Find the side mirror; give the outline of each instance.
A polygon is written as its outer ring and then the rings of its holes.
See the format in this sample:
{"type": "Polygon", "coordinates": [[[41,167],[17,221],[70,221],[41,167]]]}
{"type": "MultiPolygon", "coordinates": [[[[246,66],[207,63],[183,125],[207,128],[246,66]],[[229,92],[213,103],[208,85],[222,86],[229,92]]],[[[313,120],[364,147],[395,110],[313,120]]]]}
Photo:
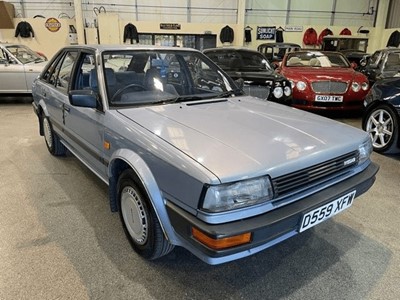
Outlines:
{"type": "Polygon", "coordinates": [[[91,90],[73,90],[69,92],[69,99],[70,103],[74,106],[92,108],[99,108],[102,106],[100,100],[99,95],[91,90]]]}
{"type": "Polygon", "coordinates": [[[351,62],[351,66],[354,70],[355,69],[358,67],[358,64],[354,62],[351,62]]]}

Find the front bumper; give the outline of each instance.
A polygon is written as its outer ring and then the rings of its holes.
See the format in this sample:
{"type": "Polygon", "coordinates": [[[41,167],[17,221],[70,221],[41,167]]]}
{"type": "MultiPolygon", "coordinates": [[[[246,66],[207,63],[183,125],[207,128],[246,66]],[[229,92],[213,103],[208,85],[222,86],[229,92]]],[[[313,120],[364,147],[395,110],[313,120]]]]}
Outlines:
{"type": "Polygon", "coordinates": [[[356,198],[367,191],[373,184],[375,180],[375,175],[379,168],[376,164],[371,163],[364,171],[344,181],[312,195],[278,209],[273,210],[261,215],[228,223],[220,224],[207,224],[168,201],[167,208],[170,220],[177,234],[182,240],[182,245],[205,262],[211,264],[220,264],[248,256],[270,247],[299,233],[300,222],[304,214],[320,206],[330,202],[356,189],[356,198]],[[252,232],[252,238],[250,243],[222,250],[214,250],[202,244],[193,238],[192,233],[192,227],[195,227],[212,238],[222,238],[229,237],[248,232],[252,232]]]}
{"type": "Polygon", "coordinates": [[[363,102],[358,99],[352,101],[340,102],[336,103],[332,102],[317,102],[313,100],[293,99],[292,102],[292,106],[301,109],[305,110],[320,111],[340,111],[342,110],[361,111],[363,107],[363,102]]]}

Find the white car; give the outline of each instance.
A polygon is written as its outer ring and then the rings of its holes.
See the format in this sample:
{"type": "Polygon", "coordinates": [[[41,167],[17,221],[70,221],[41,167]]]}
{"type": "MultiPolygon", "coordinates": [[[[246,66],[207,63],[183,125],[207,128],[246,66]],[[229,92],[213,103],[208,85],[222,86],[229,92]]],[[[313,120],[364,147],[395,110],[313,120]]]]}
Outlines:
{"type": "Polygon", "coordinates": [[[27,94],[31,93],[33,80],[38,77],[47,62],[45,57],[40,55],[26,46],[17,44],[0,44],[0,94],[10,93],[18,93],[27,94]]]}

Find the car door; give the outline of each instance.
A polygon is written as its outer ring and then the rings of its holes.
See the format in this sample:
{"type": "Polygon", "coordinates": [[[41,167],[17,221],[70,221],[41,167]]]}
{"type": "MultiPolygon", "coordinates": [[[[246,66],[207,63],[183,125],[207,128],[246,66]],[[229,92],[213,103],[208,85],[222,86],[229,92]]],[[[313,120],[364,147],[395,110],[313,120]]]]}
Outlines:
{"type": "Polygon", "coordinates": [[[27,92],[28,90],[26,82],[25,71],[24,65],[16,60],[5,48],[1,48],[0,55],[0,92],[5,93],[23,92],[27,92]]]}
{"type": "MultiPolygon", "coordinates": [[[[106,167],[107,163],[104,158],[103,142],[104,138],[104,112],[102,107],[95,108],[72,106],[69,101],[66,101],[63,108],[65,133],[71,146],[76,155],[82,160],[95,172],[106,181],[106,167]]],[[[81,52],[76,60],[75,69],[69,83],[69,90],[90,89],[98,93],[98,89],[97,85],[98,81],[95,60],[95,56],[94,52],[81,52]]],[[[64,75],[60,71],[59,80],[63,80],[64,75]]]]}

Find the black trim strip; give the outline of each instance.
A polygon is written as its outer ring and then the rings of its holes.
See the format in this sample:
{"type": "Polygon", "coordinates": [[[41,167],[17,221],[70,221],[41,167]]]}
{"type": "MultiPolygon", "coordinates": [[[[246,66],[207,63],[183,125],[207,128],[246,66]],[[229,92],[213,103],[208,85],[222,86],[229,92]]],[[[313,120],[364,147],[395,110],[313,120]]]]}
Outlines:
{"type": "Polygon", "coordinates": [[[75,143],[77,144],[85,151],[91,156],[107,167],[109,166],[109,160],[104,158],[105,157],[100,156],[94,151],[92,150],[84,144],[79,141],[73,134],[64,127],[57,122],[53,120],[51,120],[53,126],[55,127],[64,134],[75,143]]]}

